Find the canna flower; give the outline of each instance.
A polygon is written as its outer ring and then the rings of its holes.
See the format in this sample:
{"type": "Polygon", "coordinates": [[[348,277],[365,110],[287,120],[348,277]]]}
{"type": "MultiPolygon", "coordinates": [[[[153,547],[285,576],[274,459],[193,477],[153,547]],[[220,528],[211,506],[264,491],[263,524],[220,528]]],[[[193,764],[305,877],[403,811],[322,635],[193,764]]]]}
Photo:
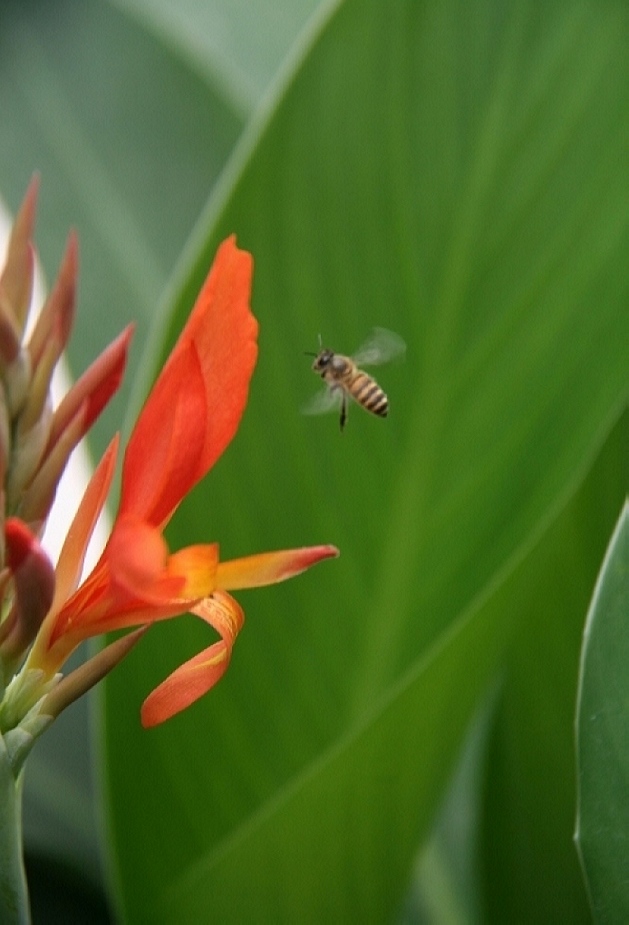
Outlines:
{"type": "MultiPolygon", "coordinates": [[[[106,674],[155,622],[191,612],[217,631],[220,639],[178,668],[147,697],[140,714],[145,727],[163,722],[205,694],[224,674],[245,615],[230,591],[280,582],[339,552],[329,544],[262,554],[221,562],[218,543],[198,544],[171,553],[162,532],[184,497],[204,477],[234,437],[246,406],[250,381],[256,363],[258,325],[249,307],[253,263],[251,255],[237,247],[234,235],[222,243],[189,318],[139,416],[123,456],[119,506],[108,541],[93,571],[81,580],[88,542],[111,489],[119,448],[119,436],[114,437],[95,470],[72,521],[55,569],[51,566],[37,539],[49,509],[63,461],[120,383],[131,332],[129,328],[94,364],[49,420],[36,463],[31,463],[27,480],[20,475],[22,465],[7,441],[5,472],[20,486],[11,505],[7,505],[4,524],[5,566],[0,572],[0,593],[12,587],[13,603],[0,630],[0,656],[5,668],[23,662],[7,688],[0,710],[0,731],[4,733],[28,716],[32,734],[106,674]],[[65,678],[60,676],[64,663],[81,642],[107,632],[132,629],[65,678]]],[[[72,238],[59,278],[31,342],[33,354],[46,369],[45,383],[69,333],[76,267],[76,244],[72,238]],[[48,339],[39,329],[62,329],[48,358],[48,339]]],[[[24,247],[32,229],[35,193],[30,191],[16,225],[21,243],[9,249],[10,274],[20,281],[5,298],[0,277],[0,308],[16,302],[23,306],[31,297],[24,280],[32,271],[32,252],[24,247]]],[[[20,401],[24,408],[47,405],[27,383],[20,401]]],[[[19,325],[15,333],[16,355],[20,354],[19,325]]],[[[37,391],[47,397],[47,384],[37,391]]]]}

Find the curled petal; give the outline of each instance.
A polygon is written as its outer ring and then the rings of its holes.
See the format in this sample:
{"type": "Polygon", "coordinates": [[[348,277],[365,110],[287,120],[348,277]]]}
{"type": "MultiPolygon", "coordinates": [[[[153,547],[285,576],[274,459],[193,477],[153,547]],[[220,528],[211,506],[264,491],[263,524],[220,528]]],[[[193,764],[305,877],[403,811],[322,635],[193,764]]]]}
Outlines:
{"type": "Polygon", "coordinates": [[[297,575],[320,561],[340,555],[338,549],[330,544],[282,551],[259,554],[219,563],[216,577],[216,587],[225,590],[234,590],[253,587],[259,587],[280,582],[297,575]]]}
{"type": "Polygon", "coordinates": [[[206,693],[218,682],[225,672],[229,663],[230,651],[223,641],[219,641],[206,649],[179,667],[146,698],[141,708],[141,723],[146,728],[160,724],[188,707],[206,693]]]}
{"type": "Polygon", "coordinates": [[[244,614],[237,602],[226,593],[216,592],[193,611],[216,629],[223,636],[220,640],[180,666],[145,699],[141,711],[141,720],[144,727],[150,727],[163,722],[189,706],[206,693],[221,679],[228,667],[234,642],[244,622],[244,614]]]}
{"type": "Polygon", "coordinates": [[[235,599],[229,594],[224,591],[217,590],[210,596],[201,601],[191,611],[215,629],[231,647],[244,624],[244,611],[235,599]]]}

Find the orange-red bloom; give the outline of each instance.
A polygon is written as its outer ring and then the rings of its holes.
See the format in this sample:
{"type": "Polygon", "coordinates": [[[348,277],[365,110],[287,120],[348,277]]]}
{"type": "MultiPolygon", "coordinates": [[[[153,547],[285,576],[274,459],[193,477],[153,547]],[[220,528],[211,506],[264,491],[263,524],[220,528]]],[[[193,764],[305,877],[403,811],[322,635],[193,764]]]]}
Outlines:
{"type": "Polygon", "coordinates": [[[257,555],[221,564],[217,544],[199,544],[171,554],[161,532],[185,494],[208,472],[235,434],[246,405],[250,381],[256,361],[258,325],[249,308],[252,268],[251,255],[237,248],[234,236],[223,242],[188,321],[139,417],[124,456],[119,510],[106,546],[92,573],[79,585],[87,544],[106,499],[115,469],[118,439],[114,439],[98,465],[72,523],[57,566],[54,598],[30,652],[26,667],[42,669],[45,677],[52,677],[82,640],[108,631],[143,625],[190,611],[214,627],[222,638],[176,671],[147,698],[141,715],[144,725],[155,725],[190,704],[216,683],[227,667],[235,638],[243,623],[242,609],[226,591],[285,580],[325,558],[339,554],[331,545],[257,555]]]}

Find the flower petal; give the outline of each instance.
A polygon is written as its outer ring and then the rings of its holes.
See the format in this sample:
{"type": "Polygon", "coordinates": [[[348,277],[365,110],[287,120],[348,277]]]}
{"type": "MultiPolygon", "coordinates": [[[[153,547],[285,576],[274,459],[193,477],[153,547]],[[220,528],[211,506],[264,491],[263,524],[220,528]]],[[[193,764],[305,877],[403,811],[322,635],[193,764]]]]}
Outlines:
{"type": "Polygon", "coordinates": [[[263,586],[280,582],[297,575],[320,561],[340,555],[338,549],[330,544],[275,552],[264,553],[219,563],[216,578],[216,588],[230,590],[263,586]]]}
{"type": "Polygon", "coordinates": [[[201,600],[211,594],[216,586],[216,575],[218,564],[219,548],[217,543],[211,544],[199,544],[186,547],[170,555],[167,565],[167,575],[171,577],[178,576],[184,579],[182,590],[182,595],[189,599],[201,600]]]}
{"type": "Polygon", "coordinates": [[[164,570],[168,556],[168,547],[160,530],[135,517],[127,515],[117,519],[115,526],[107,546],[106,558],[109,564],[109,570],[112,583],[130,594],[142,596],[145,590],[151,587],[164,570]]]}
{"type": "Polygon", "coordinates": [[[156,526],[165,523],[183,497],[209,469],[233,438],[246,405],[249,383],[257,357],[257,322],[249,308],[253,261],[250,254],[237,248],[234,235],[222,243],[190,316],[143,409],[129,441],[123,468],[120,511],[137,514],[156,526]]]}
{"type": "MultiPolygon", "coordinates": [[[[57,617],[50,642],[53,646],[66,634],[74,647],[82,640],[106,632],[133,627],[143,623],[151,623],[193,610],[205,596],[213,591],[219,549],[216,544],[198,544],[184,549],[168,557],[165,567],[156,576],[149,573],[154,560],[141,562],[141,551],[133,549],[129,553],[133,565],[128,567],[123,563],[109,564],[107,547],[97,567],[66,603],[57,617]]],[[[125,549],[120,549],[120,555],[126,555],[125,549]]]]}
{"type": "Polygon", "coordinates": [[[189,320],[175,349],[175,353],[188,341],[194,345],[204,374],[206,397],[211,414],[205,425],[205,441],[197,480],[209,470],[231,441],[236,432],[247,402],[249,384],[257,358],[258,324],[249,307],[253,266],[252,254],[237,248],[234,234],[220,245],[211,271],[197,299],[189,320]]]}
{"type": "Polygon", "coordinates": [[[244,622],[244,614],[237,602],[226,593],[217,592],[194,609],[196,613],[217,629],[223,638],[189,660],[179,667],[151,692],[141,707],[141,719],[143,726],[147,728],[163,722],[189,706],[211,689],[225,673],[229,664],[235,639],[244,622]]]}
{"type": "Polygon", "coordinates": [[[197,355],[189,345],[173,357],[156,383],[132,433],[123,462],[120,514],[132,514],[145,520],[154,526],[160,526],[167,520],[193,483],[191,474],[197,472],[203,449],[205,420],[210,416],[204,389],[204,381],[197,355]]]}
{"type": "Polygon", "coordinates": [[[230,653],[225,643],[221,640],[203,651],[179,667],[148,695],[141,707],[141,722],[146,729],[159,724],[185,709],[210,690],[224,674],[228,666],[230,653]]]}
{"type": "Polygon", "coordinates": [[[69,529],[60,554],[56,569],[55,605],[59,605],[69,597],[76,587],[80,577],[89,540],[105,503],[114,473],[119,440],[117,435],[108,446],[92,476],[69,529]]]}

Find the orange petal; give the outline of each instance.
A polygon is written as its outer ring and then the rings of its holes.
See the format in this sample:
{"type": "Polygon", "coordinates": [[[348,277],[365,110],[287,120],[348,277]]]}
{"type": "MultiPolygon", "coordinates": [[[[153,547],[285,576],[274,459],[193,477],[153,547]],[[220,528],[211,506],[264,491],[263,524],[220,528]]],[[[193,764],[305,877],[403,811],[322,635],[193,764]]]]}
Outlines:
{"type": "Polygon", "coordinates": [[[237,602],[227,594],[218,592],[201,603],[194,611],[220,632],[223,638],[180,666],[146,698],[141,709],[141,720],[144,727],[150,727],[163,722],[189,706],[206,693],[221,679],[228,667],[235,638],[244,622],[244,614],[237,602]]]}
{"type": "Polygon", "coordinates": [[[253,258],[249,253],[238,248],[233,234],[220,245],[211,271],[198,297],[189,320],[182,334],[180,345],[189,340],[195,345],[204,375],[207,402],[211,413],[205,427],[205,441],[198,478],[209,470],[225,449],[235,434],[247,402],[249,384],[257,358],[258,323],[249,308],[253,267],[253,258]]]}
{"type": "Polygon", "coordinates": [[[200,544],[189,546],[170,555],[167,565],[167,575],[172,576],[179,576],[183,578],[184,582],[181,593],[185,598],[198,600],[206,597],[212,593],[216,586],[216,575],[218,564],[218,544],[200,544]]]}
{"type": "Polygon", "coordinates": [[[146,698],[141,708],[141,722],[146,729],[161,723],[185,709],[210,690],[224,674],[229,664],[229,651],[223,641],[219,641],[180,666],[146,698]]]}
{"type": "Polygon", "coordinates": [[[224,591],[214,591],[211,596],[205,598],[192,609],[193,613],[201,618],[218,632],[231,647],[244,624],[244,612],[239,604],[231,595],[224,591]]]}
{"type": "Polygon", "coordinates": [[[93,474],[69,529],[60,554],[56,570],[55,606],[65,601],[74,590],[79,580],[89,540],[106,500],[115,468],[119,439],[117,435],[110,443],[93,474]]]}
{"type": "Polygon", "coordinates": [[[230,590],[263,586],[283,581],[296,575],[322,560],[340,555],[338,549],[330,544],[282,551],[265,553],[219,563],[216,578],[216,588],[230,590]]]}
{"type": "Polygon", "coordinates": [[[257,323],[249,308],[252,268],[252,255],[238,249],[233,236],[222,243],[190,316],[143,409],[130,439],[123,470],[120,510],[138,514],[156,525],[164,523],[184,496],[210,468],[234,436],[246,404],[249,384],[257,356],[257,323]]]}
{"type": "Polygon", "coordinates": [[[164,570],[168,556],[168,548],[160,530],[135,517],[128,515],[118,518],[107,546],[106,553],[112,582],[129,593],[142,597],[145,589],[150,588],[164,570]]]}
{"type": "MultiPolygon", "coordinates": [[[[109,581],[107,567],[102,575],[101,563],[67,603],[57,621],[56,638],[68,629],[85,639],[102,633],[166,619],[188,611],[194,611],[201,600],[213,591],[219,550],[216,544],[198,544],[184,549],[168,557],[164,567],[156,574],[152,572],[160,552],[156,544],[149,560],[142,561],[141,549],[129,550],[130,565],[121,562],[114,565],[115,580],[109,581]]],[[[137,532],[134,541],[141,535],[137,532]]]]}
{"type": "Polygon", "coordinates": [[[213,591],[219,549],[215,543],[188,547],[168,557],[161,569],[156,568],[164,550],[155,535],[145,535],[153,550],[145,555],[141,547],[142,529],[129,523],[126,533],[129,544],[125,547],[123,532],[113,545],[108,544],[94,570],[57,612],[51,612],[45,636],[40,632],[33,648],[34,654],[30,660],[33,667],[58,668],[81,641],[108,632],[156,622],[193,610],[205,596],[213,591]]]}
{"type": "Polygon", "coordinates": [[[158,527],[165,522],[194,483],[203,449],[205,424],[210,410],[206,402],[203,376],[195,351],[189,346],[169,362],[157,381],[135,426],[125,453],[122,475],[120,514],[133,514],[158,527]]]}

